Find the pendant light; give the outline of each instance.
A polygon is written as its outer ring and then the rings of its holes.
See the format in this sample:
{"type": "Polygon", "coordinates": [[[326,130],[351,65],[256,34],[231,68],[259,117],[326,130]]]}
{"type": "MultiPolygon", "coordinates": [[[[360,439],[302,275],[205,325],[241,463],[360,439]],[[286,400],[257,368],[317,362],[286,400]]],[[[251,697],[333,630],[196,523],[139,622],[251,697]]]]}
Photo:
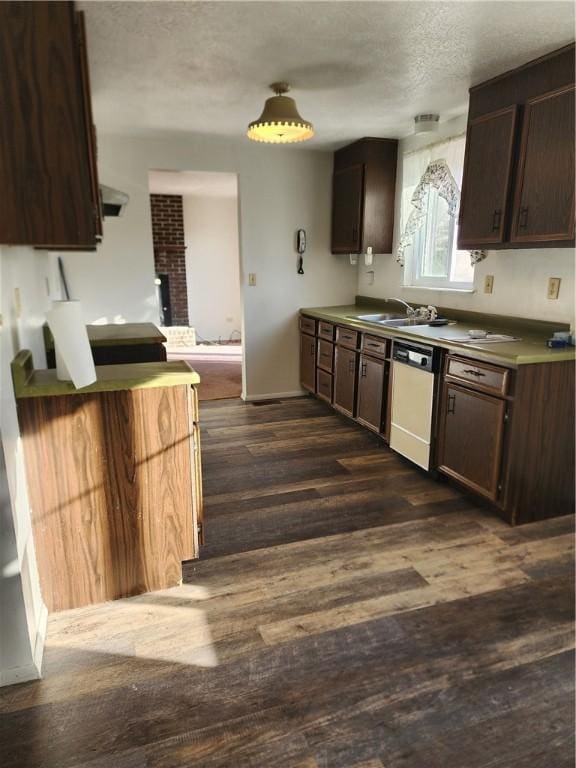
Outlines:
{"type": "Polygon", "coordinates": [[[289,85],[284,82],[277,82],[270,86],[276,95],[267,99],[262,114],[257,120],[250,123],[247,132],[248,138],[255,141],[270,143],[290,143],[308,140],[314,136],[314,129],[312,124],[301,117],[298,112],[294,99],[285,95],[289,90],[289,85]]]}

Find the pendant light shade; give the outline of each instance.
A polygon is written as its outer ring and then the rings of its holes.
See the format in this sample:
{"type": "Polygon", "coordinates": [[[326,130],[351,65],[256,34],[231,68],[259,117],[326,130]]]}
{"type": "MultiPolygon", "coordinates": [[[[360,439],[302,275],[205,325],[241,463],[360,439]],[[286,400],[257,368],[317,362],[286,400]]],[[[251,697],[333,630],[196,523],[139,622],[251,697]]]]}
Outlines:
{"type": "Polygon", "coordinates": [[[314,137],[314,126],[299,115],[294,99],[285,95],[289,90],[288,83],[275,83],[270,86],[276,95],[267,99],[262,114],[257,120],[250,123],[247,132],[247,137],[255,141],[270,143],[290,143],[304,141],[314,137]]]}

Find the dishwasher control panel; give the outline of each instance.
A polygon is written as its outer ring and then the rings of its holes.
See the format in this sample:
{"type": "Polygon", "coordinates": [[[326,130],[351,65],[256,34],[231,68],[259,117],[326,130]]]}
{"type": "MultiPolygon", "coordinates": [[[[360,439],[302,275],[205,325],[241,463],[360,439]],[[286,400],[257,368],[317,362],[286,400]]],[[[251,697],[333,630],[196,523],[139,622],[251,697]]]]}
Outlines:
{"type": "Polygon", "coordinates": [[[393,360],[434,373],[437,372],[439,366],[440,350],[436,348],[395,339],[393,343],[393,347],[392,356],[393,360]]]}

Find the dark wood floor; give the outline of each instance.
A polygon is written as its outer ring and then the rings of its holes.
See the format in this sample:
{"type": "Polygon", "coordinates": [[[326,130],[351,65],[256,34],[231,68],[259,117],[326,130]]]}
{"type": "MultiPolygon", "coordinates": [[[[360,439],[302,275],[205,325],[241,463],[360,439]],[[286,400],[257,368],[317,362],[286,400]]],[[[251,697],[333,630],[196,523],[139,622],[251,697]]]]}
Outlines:
{"type": "Polygon", "coordinates": [[[201,406],[208,543],[201,561],[187,563],[182,587],[51,616],[43,681],[0,690],[0,763],[3,768],[388,768],[566,768],[573,766],[573,518],[562,518],[512,529],[443,483],[439,485],[388,451],[379,441],[311,398],[259,405],[224,400],[201,406]]]}

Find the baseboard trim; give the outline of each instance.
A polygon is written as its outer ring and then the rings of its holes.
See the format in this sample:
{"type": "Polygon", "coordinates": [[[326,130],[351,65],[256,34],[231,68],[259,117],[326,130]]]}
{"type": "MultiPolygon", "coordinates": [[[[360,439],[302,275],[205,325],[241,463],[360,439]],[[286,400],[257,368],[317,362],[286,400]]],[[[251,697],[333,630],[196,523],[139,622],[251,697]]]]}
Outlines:
{"type": "Polygon", "coordinates": [[[303,390],[294,391],[275,393],[271,393],[256,395],[242,395],[242,399],[247,402],[266,400],[285,399],[299,397],[309,394],[303,390]]]}
{"type": "Polygon", "coordinates": [[[0,671],[0,687],[22,683],[41,678],[41,673],[43,654],[47,628],[48,612],[46,606],[42,603],[34,645],[33,661],[31,663],[18,667],[11,668],[0,671]]]}

